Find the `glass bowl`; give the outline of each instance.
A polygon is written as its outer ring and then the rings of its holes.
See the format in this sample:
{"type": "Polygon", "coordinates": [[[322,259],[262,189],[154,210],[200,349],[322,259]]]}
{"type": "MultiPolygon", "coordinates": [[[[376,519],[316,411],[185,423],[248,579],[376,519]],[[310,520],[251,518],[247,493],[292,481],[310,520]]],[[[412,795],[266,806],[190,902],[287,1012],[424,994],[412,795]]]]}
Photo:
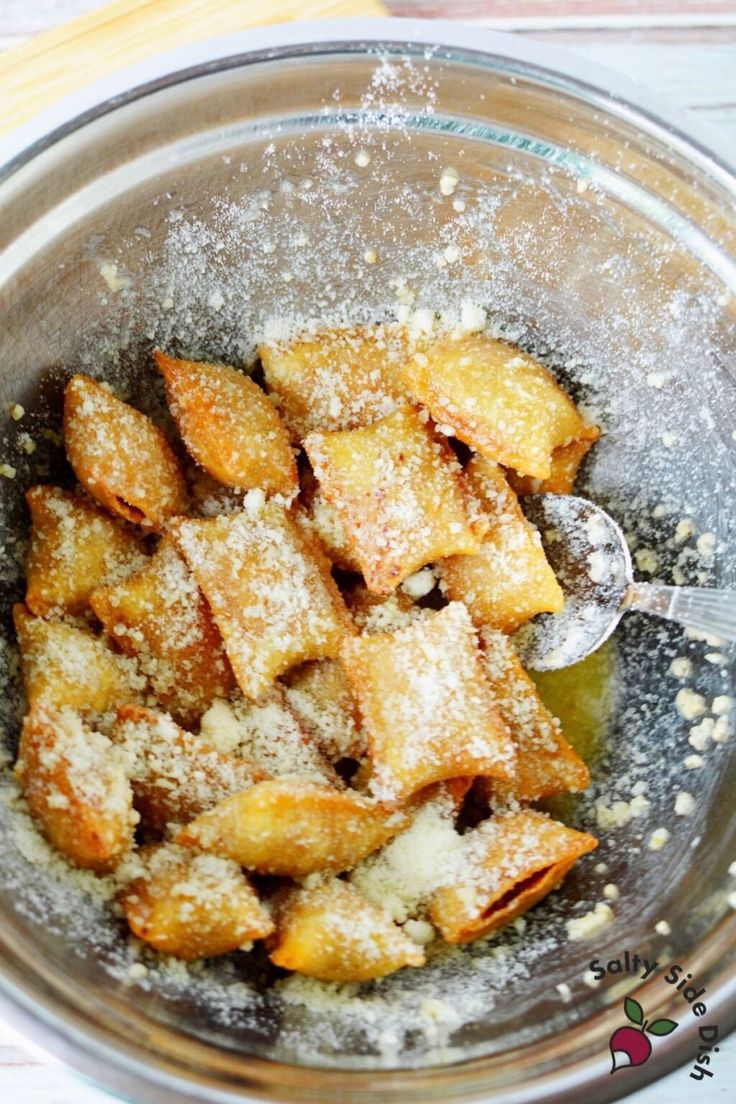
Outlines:
{"type": "MultiPolygon", "coordinates": [[[[397,317],[427,327],[438,310],[451,325],[465,302],[487,308],[491,330],[543,356],[606,431],[582,473],[581,490],[609,508],[628,534],[638,569],[645,576],[723,586],[734,584],[733,493],[736,386],[736,178],[709,135],[647,103],[636,87],[541,45],[448,24],[396,21],[288,26],[203,44],[104,82],[5,141],[0,189],[0,381],[3,404],[20,404],[27,413],[4,427],[2,496],[3,614],[21,593],[25,487],[63,472],[57,432],[63,382],[74,369],[114,381],[137,404],[155,410],[161,398],[149,364],[155,344],[177,354],[248,363],[258,340],[303,325],[397,317]],[[439,187],[447,168],[457,170],[455,190],[439,187]]],[[[632,615],[590,674],[576,672],[552,689],[592,762],[593,788],[556,811],[599,834],[602,845],[525,924],[471,947],[436,954],[425,971],[407,971],[355,993],[294,983],[269,988],[267,964],[244,954],[188,971],[170,964],[130,973],[138,954],[85,876],[71,883],[29,829],[8,782],[0,805],[4,860],[0,877],[0,974],[5,1014],[42,1045],[111,1090],[141,1101],[566,1101],[609,1101],[698,1056],[698,1027],[717,1025],[722,1037],[735,1020],[732,799],[735,765],[728,753],[733,667],[730,648],[632,615]],[[633,992],[650,1020],[667,1015],[679,1023],[646,1065],[610,1076],[609,1036],[626,1021],[621,1001],[633,992]],[[708,1013],[698,1020],[684,990],[666,980],[673,962],[692,980],[708,1013]],[[658,965],[644,981],[630,969],[634,955],[658,965]],[[695,797],[688,816],[675,811],[681,790],[695,797]]],[[[21,705],[14,650],[3,646],[4,728],[12,755],[21,705]]]]}

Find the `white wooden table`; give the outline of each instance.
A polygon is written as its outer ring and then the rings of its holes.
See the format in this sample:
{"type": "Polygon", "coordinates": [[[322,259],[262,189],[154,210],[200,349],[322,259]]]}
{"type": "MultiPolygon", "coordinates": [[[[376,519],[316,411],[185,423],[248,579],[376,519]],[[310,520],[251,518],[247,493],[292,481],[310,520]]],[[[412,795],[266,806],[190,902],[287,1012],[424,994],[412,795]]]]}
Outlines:
{"type": "MultiPolygon", "coordinates": [[[[736,157],[736,0],[504,0],[387,0],[393,15],[454,18],[520,34],[566,47],[600,63],[622,70],[627,76],[655,89],[671,104],[687,108],[721,128],[731,137],[736,157]]],[[[112,1097],[87,1085],[18,1035],[9,1025],[0,1024],[0,1103],[8,1104],[112,1104],[112,1097]]],[[[736,1099],[736,1035],[722,1045],[714,1081],[696,1086],[682,1069],[626,1101],[630,1104],[690,1104],[693,1097],[705,1104],[725,1104],[736,1099]]],[[[22,43],[37,32],[102,5],[106,0],[0,0],[0,50],[22,43]]]]}

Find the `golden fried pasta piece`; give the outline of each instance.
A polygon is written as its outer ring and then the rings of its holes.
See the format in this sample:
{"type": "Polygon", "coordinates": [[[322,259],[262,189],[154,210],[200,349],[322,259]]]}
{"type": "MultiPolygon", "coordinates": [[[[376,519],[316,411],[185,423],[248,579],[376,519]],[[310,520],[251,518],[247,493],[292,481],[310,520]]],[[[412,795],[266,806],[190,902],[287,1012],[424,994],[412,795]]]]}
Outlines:
{"type": "Polygon", "coordinates": [[[590,774],[586,765],[562,733],[560,722],[546,708],[532,679],[527,675],[509,638],[499,630],[485,629],[481,632],[485,671],[496,706],[513,738],[517,753],[517,770],[512,780],[484,780],[491,794],[502,799],[513,798],[521,802],[530,802],[565,792],[578,792],[586,788],[590,781],[590,774]]]}
{"type": "Polygon", "coordinates": [[[362,982],[383,977],[405,966],[422,966],[425,962],[425,952],[393,923],[380,908],[368,901],[354,886],[337,878],[313,887],[296,887],[280,892],[274,903],[276,930],[268,942],[271,960],[277,965],[323,981],[346,982],[362,982]]]}
{"type": "Polygon", "coordinates": [[[465,602],[476,624],[490,626],[511,633],[539,612],[560,612],[564,605],[564,595],[546,558],[538,532],[526,519],[498,464],[476,455],[465,470],[468,481],[487,512],[490,527],[477,554],[470,556],[452,556],[437,564],[448,598],[465,602]]]}
{"type": "Polygon", "coordinates": [[[580,465],[590,449],[600,437],[600,432],[596,426],[586,426],[583,436],[555,449],[551,457],[551,469],[549,477],[541,480],[528,476],[523,476],[509,468],[505,475],[514,492],[519,496],[539,493],[572,494],[580,465]]]}
{"type": "Polygon", "coordinates": [[[267,493],[294,494],[298,489],[296,463],[287,432],[273,403],[250,377],[232,367],[172,358],[157,350],[154,359],[166,382],[169,406],[185,445],[196,461],[218,481],[229,486],[246,489],[260,487],[267,493]]]}
{"type": "Polygon", "coordinates": [[[286,700],[301,724],[311,736],[320,750],[332,763],[346,757],[360,758],[366,751],[364,734],[361,730],[357,707],[343,666],[339,660],[328,659],[304,664],[287,674],[286,700]]]}
{"type": "Polygon", "coordinates": [[[146,831],[163,832],[169,824],[182,824],[217,805],[232,794],[239,793],[268,776],[257,764],[243,757],[218,751],[203,740],[180,728],[167,714],[141,706],[127,705],[119,709],[111,736],[121,753],[133,790],[136,808],[146,831]]]}
{"type": "Polygon", "coordinates": [[[490,818],[464,836],[464,862],[455,881],[437,890],[430,904],[429,917],[447,942],[454,943],[469,942],[503,926],[524,913],[559,885],[578,858],[597,847],[597,840],[588,834],[572,829],[536,811],[524,810],[490,818]]]}
{"type": "Polygon", "coordinates": [[[75,374],[66,386],[64,410],[64,439],[68,459],[79,481],[89,494],[114,514],[151,529],[159,529],[168,517],[186,512],[188,497],[184,477],[178,461],[165,435],[141,412],[118,399],[105,387],[86,376],[75,374]]]}
{"type": "Polygon", "coordinates": [[[304,519],[302,523],[319,543],[332,564],[341,570],[356,573],[360,573],[360,566],[349,548],[342,523],[336,510],[326,499],[314,474],[309,469],[302,474],[301,482],[302,486],[301,498],[304,506],[304,513],[295,515],[304,519]]]}
{"type": "Polygon", "coordinates": [[[70,708],[56,709],[43,703],[32,707],[23,724],[15,772],[31,812],[47,838],[59,852],[76,865],[103,873],[109,872],[131,847],[137,817],[133,810],[132,791],[126,776],[121,756],[107,737],[83,724],[79,716],[70,708]]]}
{"type": "Polygon", "coordinates": [[[341,522],[350,553],[360,567],[369,589],[380,595],[389,595],[404,579],[429,562],[453,554],[466,554],[478,551],[480,519],[474,513],[471,497],[466,493],[462,473],[447,443],[435,438],[416,410],[405,405],[369,427],[342,432],[310,434],[303,443],[327,501],[333,506],[341,522]]]}
{"type": "Polygon", "coordinates": [[[391,412],[400,398],[402,390],[399,380],[399,368],[406,356],[408,344],[405,330],[394,326],[380,325],[330,331],[295,341],[261,346],[258,351],[268,388],[278,397],[282,414],[295,440],[301,441],[309,432],[345,430],[367,425],[391,412]]]}
{"type": "Polygon", "coordinates": [[[263,782],[222,802],[181,830],[177,842],[232,859],[242,866],[260,873],[300,878],[312,873],[325,870],[337,872],[347,869],[384,843],[408,823],[408,814],[403,810],[392,811],[356,793],[301,778],[282,778],[263,782]]]}
{"type": "Polygon", "coordinates": [[[552,453],[555,449],[585,435],[587,427],[572,401],[559,386],[551,372],[534,358],[503,342],[475,333],[458,339],[441,338],[405,360],[402,375],[409,394],[428,408],[436,421],[450,426],[457,437],[481,454],[523,474],[542,479],[550,477],[552,453]]]}
{"type": "Polygon", "coordinates": [[[276,684],[257,701],[251,702],[236,691],[229,700],[216,700],[201,720],[200,735],[214,746],[220,748],[227,746],[259,767],[270,777],[289,775],[318,780],[342,789],[342,781],[287,702],[283,686],[276,684]]]}
{"type": "Polygon", "coordinates": [[[141,848],[130,865],[135,871],[135,875],[122,894],[121,901],[128,924],[135,935],[162,952],[186,960],[191,960],[225,954],[271,934],[275,926],[249,881],[234,862],[211,855],[198,854],[169,843],[141,848]]]}
{"type": "Polygon", "coordinates": [[[25,694],[30,706],[40,702],[59,708],[67,707],[84,712],[103,713],[121,703],[139,700],[146,681],[138,674],[132,661],[111,651],[104,640],[91,632],[61,621],[48,621],[33,616],[23,604],[13,606],[13,617],[20,650],[22,671],[25,694]]]}
{"type": "Polygon", "coordinates": [[[159,703],[183,724],[194,724],[216,698],[226,696],[235,685],[234,675],[208,605],[191,572],[170,538],[165,538],[143,569],[116,585],[96,589],[90,596],[91,606],[109,635],[125,653],[137,657],[140,669],[148,678],[159,703]]]}
{"type": "Polygon", "coordinates": [[[270,502],[259,509],[205,520],[177,519],[171,526],[171,532],[207,599],[238,682],[245,696],[257,700],[277,676],[304,660],[337,656],[343,638],[355,630],[326,560],[283,507],[270,502]]]}
{"type": "Polygon", "coordinates": [[[37,616],[81,616],[87,611],[90,593],[98,586],[116,583],[142,567],[146,560],[138,534],[113,518],[96,506],[61,488],[48,485],[37,485],[27,490],[26,497],[31,516],[31,532],[26,564],[26,605],[37,616]]]}
{"type": "Polygon", "coordinates": [[[478,640],[467,609],[460,602],[451,605],[391,634],[365,635],[345,642],[341,655],[361,713],[368,738],[372,766],[371,791],[382,800],[401,802],[431,783],[465,776],[488,775],[500,779],[512,779],[515,766],[514,744],[496,707],[486,680],[478,640]]]}

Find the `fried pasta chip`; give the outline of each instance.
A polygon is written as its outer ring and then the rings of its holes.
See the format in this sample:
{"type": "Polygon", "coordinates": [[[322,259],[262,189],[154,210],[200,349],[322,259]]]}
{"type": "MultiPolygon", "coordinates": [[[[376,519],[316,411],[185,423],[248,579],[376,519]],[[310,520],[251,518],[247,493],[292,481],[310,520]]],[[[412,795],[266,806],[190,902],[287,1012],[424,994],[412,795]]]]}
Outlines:
{"type": "Polygon", "coordinates": [[[246,696],[257,701],[276,677],[303,660],[336,657],[343,639],[355,629],[325,560],[283,507],[271,502],[260,509],[205,520],[177,519],[171,526],[171,532],[206,597],[219,630],[238,683],[246,696]]]}
{"type": "Polygon", "coordinates": [[[448,598],[465,602],[476,624],[512,632],[539,612],[560,612],[564,605],[564,595],[546,558],[538,532],[526,519],[498,464],[476,455],[465,470],[468,480],[487,513],[490,527],[477,554],[469,556],[452,556],[437,564],[448,598]]]}
{"type": "Polygon", "coordinates": [[[408,393],[428,408],[436,422],[451,426],[455,436],[483,455],[528,476],[546,480],[550,476],[552,455],[555,449],[585,435],[588,428],[571,400],[559,386],[551,372],[538,361],[501,341],[476,334],[457,339],[441,338],[406,360],[402,374],[408,393]]]}
{"type": "Polygon", "coordinates": [[[177,842],[232,859],[244,867],[260,873],[300,878],[315,872],[328,870],[336,873],[349,868],[383,844],[408,823],[408,814],[403,811],[392,811],[354,792],[337,790],[327,785],[300,778],[284,778],[260,783],[226,800],[197,818],[179,833],[177,842]]]}
{"type": "Polygon", "coordinates": [[[579,792],[590,784],[590,775],[586,765],[564,736],[559,722],[545,706],[534,683],[524,670],[511,641],[501,631],[486,629],[481,632],[485,670],[495,704],[513,738],[517,753],[517,768],[513,780],[485,780],[492,795],[502,799],[513,798],[520,802],[530,802],[565,792],[579,792]]]}
{"type": "Polygon", "coordinates": [[[289,775],[315,779],[340,788],[343,783],[310,735],[300,723],[296,715],[287,702],[283,687],[276,685],[258,700],[253,702],[236,693],[228,700],[216,700],[202,718],[199,733],[217,747],[229,746],[232,750],[258,765],[268,776],[275,777],[289,775]]]}
{"type": "Polygon", "coordinates": [[[340,519],[350,553],[360,567],[369,589],[380,595],[389,595],[403,580],[425,564],[445,556],[478,552],[480,519],[474,514],[471,497],[466,492],[460,467],[446,442],[435,439],[417,411],[406,405],[369,427],[342,432],[310,434],[303,443],[323,492],[340,519]]]}
{"type": "Polygon", "coordinates": [[[274,925],[247,878],[234,862],[211,855],[198,854],[172,844],[162,844],[141,849],[130,864],[135,874],[122,895],[121,902],[127,920],[134,934],[160,951],[185,960],[191,960],[224,954],[267,936],[273,931],[274,925]]]}
{"type": "Polygon", "coordinates": [[[23,604],[13,606],[13,617],[21,655],[21,667],[26,697],[30,706],[40,702],[59,708],[68,707],[82,712],[103,713],[122,703],[139,700],[146,681],[138,674],[132,661],[113,652],[102,639],[91,632],[60,621],[48,621],[33,616],[23,604]]]}
{"type": "Polygon", "coordinates": [[[550,474],[547,479],[538,479],[528,476],[522,476],[510,469],[506,473],[508,482],[518,496],[540,493],[569,494],[573,492],[575,483],[580,465],[590,449],[600,437],[600,433],[596,426],[587,426],[583,436],[555,449],[551,455],[550,474]]]}
{"type": "Polygon", "coordinates": [[[203,740],[180,728],[167,714],[141,706],[128,705],[120,708],[112,732],[112,739],[120,749],[135,797],[135,805],[145,829],[152,832],[163,832],[169,824],[182,824],[217,805],[226,798],[242,791],[268,776],[256,763],[242,757],[217,751],[203,740]]]}
{"type": "Polygon", "coordinates": [[[339,660],[328,659],[303,664],[286,676],[286,700],[301,724],[313,738],[317,746],[332,763],[346,757],[359,758],[365,753],[365,739],[360,727],[357,707],[343,666],[339,660]]]}
{"type": "Polygon", "coordinates": [[[64,410],[64,438],[68,459],[79,481],[89,494],[114,514],[151,529],[159,529],[168,517],[185,512],[188,498],[185,480],[178,461],[165,435],[141,412],[118,399],[105,387],[85,375],[74,375],[66,386],[64,410]]]}
{"type": "Polygon", "coordinates": [[[298,489],[296,465],[287,432],[273,403],[249,376],[231,367],[171,358],[157,350],[154,359],[166,382],[168,402],[185,445],[196,461],[218,481],[229,486],[245,489],[260,487],[267,493],[294,494],[298,489]]]}
{"type": "Polygon", "coordinates": [[[353,886],[336,878],[314,887],[296,887],[282,892],[275,901],[276,932],[268,941],[271,960],[277,965],[323,981],[346,982],[362,982],[383,977],[405,966],[422,966],[425,962],[425,952],[391,921],[382,910],[371,903],[353,886]]]}
{"type": "Polygon", "coordinates": [[[452,603],[444,609],[392,633],[365,635],[345,642],[341,655],[361,712],[368,739],[372,766],[371,791],[384,802],[402,802],[431,783],[464,776],[487,775],[500,779],[513,779],[515,756],[512,740],[496,707],[486,680],[478,640],[467,610],[461,603],[452,603]]]}
{"type": "Polygon", "coordinates": [[[56,486],[38,485],[27,490],[26,497],[31,515],[31,533],[26,565],[26,605],[37,616],[81,616],[87,612],[91,592],[97,587],[118,582],[142,567],[146,561],[138,534],[120,523],[96,506],[56,486]]]}
{"type": "Polygon", "coordinates": [[[87,727],[72,709],[57,709],[39,703],[32,707],[23,724],[15,772],[31,812],[47,838],[59,852],[76,865],[102,873],[108,873],[131,847],[137,817],[134,812],[131,787],[126,777],[121,756],[107,737],[87,727]]]}
{"type": "Polygon", "coordinates": [[[336,510],[326,499],[313,473],[309,470],[302,476],[302,499],[304,506],[303,523],[317,540],[333,565],[342,571],[360,573],[360,566],[349,548],[342,523],[336,510]]]}
{"type": "Polygon", "coordinates": [[[558,886],[578,858],[595,848],[598,842],[594,837],[570,828],[538,812],[524,810],[490,818],[464,836],[464,869],[454,882],[437,890],[431,901],[429,917],[448,943],[463,943],[472,941],[503,926],[524,913],[558,886]]]}
{"type": "Polygon", "coordinates": [[[234,686],[235,680],[219,633],[203,595],[187,565],[170,539],[164,539],[143,569],[117,585],[96,589],[90,597],[92,608],[110,636],[125,653],[137,657],[140,669],[149,679],[157,700],[183,724],[194,724],[216,698],[226,696],[234,686]]]}
{"type": "Polygon", "coordinates": [[[407,340],[405,331],[394,326],[381,325],[329,331],[295,341],[261,346],[258,351],[268,388],[278,397],[282,414],[295,439],[300,441],[310,432],[347,430],[366,425],[389,414],[400,400],[402,390],[399,380],[399,368],[407,354],[407,340]]]}

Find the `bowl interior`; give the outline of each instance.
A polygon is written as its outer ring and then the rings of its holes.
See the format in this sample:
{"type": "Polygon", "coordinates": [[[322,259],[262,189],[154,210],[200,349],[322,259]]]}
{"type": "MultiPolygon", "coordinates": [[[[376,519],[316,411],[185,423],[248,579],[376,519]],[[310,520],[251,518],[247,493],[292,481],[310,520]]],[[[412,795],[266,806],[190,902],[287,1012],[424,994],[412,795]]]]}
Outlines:
{"type": "MultiPolygon", "coordinates": [[[[0,274],[1,399],[24,406],[25,417],[4,427],[4,460],[18,470],[0,486],[4,550],[3,617],[22,592],[26,486],[69,477],[57,436],[63,384],[73,370],[115,382],[134,404],[160,417],[162,393],[152,370],[151,349],[239,364],[252,362],[257,340],[309,326],[441,313],[450,325],[466,300],[486,307],[493,331],[542,357],[606,432],[584,468],[579,492],[605,505],[626,531],[640,576],[705,585],[734,586],[733,499],[736,353],[733,188],[694,150],[637,114],[567,80],[503,58],[456,50],[432,51],[387,43],[378,50],[342,44],[248,56],[153,87],[64,135],[8,177],[0,190],[5,257],[0,274]],[[453,196],[442,195],[438,179],[449,165],[460,177],[453,196]]],[[[556,807],[567,820],[600,834],[601,845],[523,925],[372,985],[339,989],[294,979],[275,985],[265,957],[240,955],[192,968],[152,961],[146,979],[132,981],[128,971],[136,955],[91,876],[69,874],[28,827],[7,780],[0,809],[5,858],[0,875],[0,932],[10,986],[52,1020],[101,1025],[111,1046],[147,1051],[149,1062],[203,1071],[228,1094],[279,1094],[258,1058],[330,1069],[405,1069],[493,1057],[474,1074],[487,1095],[587,1060],[590,1076],[602,1076],[608,1034],[621,1022],[621,995],[634,989],[647,1010],[694,1022],[679,993],[663,981],[666,963],[680,962],[712,993],[724,997],[735,926],[726,902],[733,847],[730,802],[735,772],[723,721],[716,740],[695,733],[703,766],[687,769],[694,725],[674,705],[678,689],[689,688],[728,714],[734,668],[731,648],[633,614],[593,663],[546,686],[591,759],[591,791],[556,807]],[[609,976],[595,989],[582,980],[592,960],[616,960],[627,950],[662,966],[644,984],[635,973],[609,976]],[[570,940],[565,921],[594,909],[609,882],[619,887],[612,923],[585,941],[570,940]],[[697,798],[692,815],[674,815],[675,796],[684,790],[697,798]],[[648,845],[660,826],[672,835],[660,852],[648,845]],[[690,661],[686,679],[671,674],[674,659],[690,661]]],[[[21,702],[10,630],[2,652],[4,729],[12,756],[21,702]]],[[[388,1076],[372,1085],[406,1097],[406,1084],[388,1076]]],[[[299,1090],[330,1095],[329,1079],[299,1090]]]]}

